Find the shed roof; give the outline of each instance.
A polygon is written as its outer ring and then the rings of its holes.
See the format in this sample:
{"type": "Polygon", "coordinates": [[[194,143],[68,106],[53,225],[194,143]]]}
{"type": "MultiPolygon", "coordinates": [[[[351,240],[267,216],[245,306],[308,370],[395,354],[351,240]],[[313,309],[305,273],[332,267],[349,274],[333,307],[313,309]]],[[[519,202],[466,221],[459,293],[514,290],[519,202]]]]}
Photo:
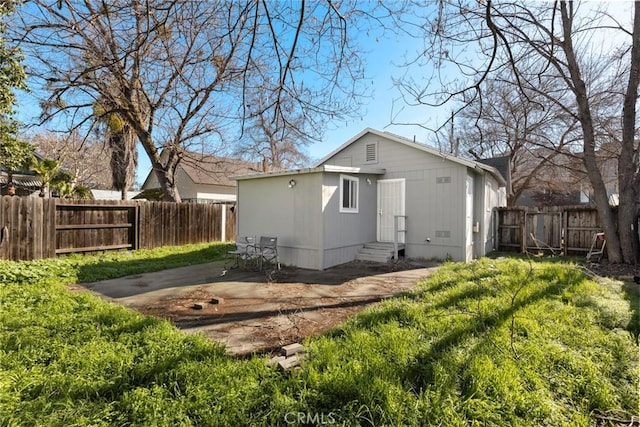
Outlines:
{"type": "Polygon", "coordinates": [[[365,129],[347,141],[322,159],[313,166],[317,167],[320,166],[328,160],[347,147],[367,134],[372,134],[396,142],[400,143],[405,145],[441,158],[447,160],[460,164],[473,169],[489,173],[494,176],[501,186],[507,185],[505,179],[495,167],[469,159],[461,158],[426,145],[418,143],[404,137],[388,132],[383,132],[370,128],[365,129]]]}

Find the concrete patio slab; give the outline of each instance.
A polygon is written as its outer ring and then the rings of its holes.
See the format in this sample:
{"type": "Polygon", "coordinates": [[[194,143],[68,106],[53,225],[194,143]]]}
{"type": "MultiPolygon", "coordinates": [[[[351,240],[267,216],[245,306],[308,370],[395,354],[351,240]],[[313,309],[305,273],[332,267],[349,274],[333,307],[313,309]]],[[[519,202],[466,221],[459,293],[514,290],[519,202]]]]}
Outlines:
{"type": "Polygon", "coordinates": [[[363,262],[353,262],[322,271],[288,268],[273,273],[245,271],[238,269],[225,271],[223,263],[217,262],[173,269],[86,284],[82,287],[104,298],[147,314],[168,319],[187,333],[200,333],[225,346],[228,353],[238,355],[270,351],[333,328],[366,307],[383,300],[412,290],[418,281],[432,273],[438,265],[431,262],[406,261],[398,264],[379,264],[363,262]]]}

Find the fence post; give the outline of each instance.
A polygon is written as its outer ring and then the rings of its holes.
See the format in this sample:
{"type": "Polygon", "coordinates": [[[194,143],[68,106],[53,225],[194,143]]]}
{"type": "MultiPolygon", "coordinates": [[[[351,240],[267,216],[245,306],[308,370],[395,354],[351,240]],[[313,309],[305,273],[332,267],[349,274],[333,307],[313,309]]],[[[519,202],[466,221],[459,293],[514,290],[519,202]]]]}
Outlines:
{"type": "Polygon", "coordinates": [[[221,241],[224,242],[226,241],[226,220],[227,206],[226,204],[222,204],[221,219],[221,241]]]}
{"type": "Polygon", "coordinates": [[[562,209],[562,217],[561,222],[562,220],[561,229],[562,249],[562,253],[565,257],[567,254],[567,237],[568,217],[567,210],[563,208],[562,209]]]}
{"type": "Polygon", "coordinates": [[[520,211],[520,231],[521,239],[520,252],[525,254],[526,250],[526,210],[524,209],[520,211]]]}

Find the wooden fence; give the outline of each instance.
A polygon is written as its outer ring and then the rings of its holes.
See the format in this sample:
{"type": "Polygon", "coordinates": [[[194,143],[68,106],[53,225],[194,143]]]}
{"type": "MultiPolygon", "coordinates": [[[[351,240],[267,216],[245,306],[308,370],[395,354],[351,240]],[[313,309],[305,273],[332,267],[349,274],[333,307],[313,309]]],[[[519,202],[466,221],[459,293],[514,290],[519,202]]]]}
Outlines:
{"type": "Polygon", "coordinates": [[[235,239],[236,229],[235,214],[228,205],[216,204],[202,204],[135,201],[94,201],[66,200],[32,197],[15,197],[5,196],[0,199],[0,259],[27,260],[53,257],[60,254],[122,249],[153,248],[157,247],[230,240],[235,239]]]}
{"type": "Polygon", "coordinates": [[[599,221],[599,217],[596,208],[579,206],[551,207],[538,210],[534,208],[514,207],[496,208],[496,248],[501,251],[532,252],[549,252],[567,255],[584,255],[591,249],[595,234],[603,231],[599,221]]]}

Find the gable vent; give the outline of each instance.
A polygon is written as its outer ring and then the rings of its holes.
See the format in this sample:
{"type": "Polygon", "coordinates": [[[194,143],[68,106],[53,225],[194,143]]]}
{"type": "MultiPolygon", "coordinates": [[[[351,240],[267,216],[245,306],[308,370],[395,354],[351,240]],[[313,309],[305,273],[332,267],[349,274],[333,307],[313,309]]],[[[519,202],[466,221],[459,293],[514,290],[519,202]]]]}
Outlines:
{"type": "Polygon", "coordinates": [[[368,162],[373,162],[377,161],[377,144],[374,143],[370,144],[366,144],[365,150],[366,149],[365,157],[365,161],[368,162]]]}

